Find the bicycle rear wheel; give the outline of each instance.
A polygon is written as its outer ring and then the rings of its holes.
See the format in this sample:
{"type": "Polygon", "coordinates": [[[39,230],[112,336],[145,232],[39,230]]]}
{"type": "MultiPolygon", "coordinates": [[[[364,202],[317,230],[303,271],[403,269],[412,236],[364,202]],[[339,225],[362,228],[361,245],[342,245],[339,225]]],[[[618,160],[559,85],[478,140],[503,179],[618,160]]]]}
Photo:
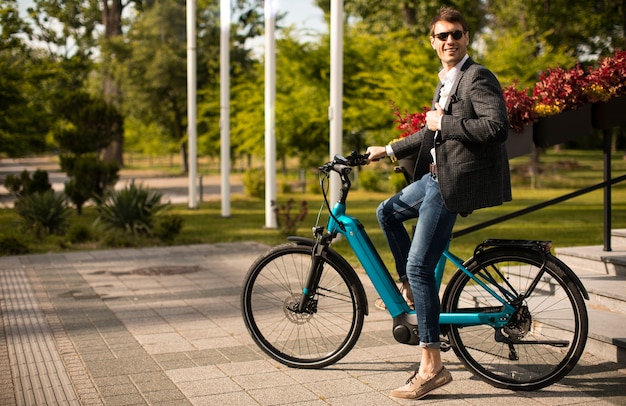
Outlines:
{"type": "Polygon", "coordinates": [[[275,248],[255,261],[245,278],[241,300],[244,323],[258,346],[274,359],[290,367],[303,368],[319,368],[335,363],[346,355],[357,342],[363,326],[366,303],[363,288],[353,269],[339,256],[330,251],[323,259],[323,268],[320,281],[311,306],[307,311],[300,313],[293,310],[301,299],[302,293],[310,271],[312,246],[286,244],[275,248]]]}
{"type": "MultiPolygon", "coordinates": [[[[588,331],[588,319],[583,297],[575,284],[549,255],[544,267],[542,255],[532,250],[509,248],[494,248],[481,254],[479,262],[474,258],[465,266],[489,287],[500,294],[504,291],[513,293],[508,299],[509,303],[522,302],[516,313],[505,327],[496,329],[487,325],[464,327],[450,325],[448,330],[452,347],[463,364],[482,379],[496,387],[517,390],[535,390],[551,385],[566,375],[577,363],[584,350],[588,331]],[[539,282],[532,288],[532,282],[539,282]]],[[[494,299],[486,290],[459,270],[451,281],[444,297],[443,309],[447,312],[482,312],[501,308],[502,304],[494,299]]]]}

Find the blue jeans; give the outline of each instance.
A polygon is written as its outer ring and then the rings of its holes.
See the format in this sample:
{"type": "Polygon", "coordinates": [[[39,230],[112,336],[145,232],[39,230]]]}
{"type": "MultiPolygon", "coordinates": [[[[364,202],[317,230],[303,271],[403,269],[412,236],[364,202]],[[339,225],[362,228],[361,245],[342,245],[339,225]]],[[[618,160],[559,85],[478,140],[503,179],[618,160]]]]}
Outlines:
{"type": "Polygon", "coordinates": [[[413,293],[420,336],[420,346],[440,347],[440,332],[439,325],[440,303],[434,272],[437,264],[450,238],[457,214],[447,210],[443,202],[436,176],[427,173],[419,180],[407,186],[397,194],[382,202],[377,209],[377,217],[395,260],[397,271],[401,281],[408,280],[413,293]],[[419,218],[412,241],[403,223],[403,221],[419,218]]]}

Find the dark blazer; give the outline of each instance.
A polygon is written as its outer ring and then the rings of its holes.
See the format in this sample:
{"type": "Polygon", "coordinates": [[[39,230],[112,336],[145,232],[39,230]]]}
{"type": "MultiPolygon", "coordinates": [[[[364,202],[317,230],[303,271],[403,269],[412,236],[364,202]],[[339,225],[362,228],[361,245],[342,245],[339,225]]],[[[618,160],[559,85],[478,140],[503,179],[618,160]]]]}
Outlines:
{"type": "MultiPolygon", "coordinates": [[[[432,161],[430,150],[435,142],[437,165],[437,176],[444,202],[448,210],[459,213],[467,213],[480,208],[499,205],[512,199],[508,159],[504,143],[508,134],[509,123],[501,86],[491,71],[469,58],[461,68],[451,90],[441,123],[441,129],[434,140],[434,132],[426,128],[390,145],[398,159],[417,154],[414,179],[419,179],[429,171],[429,165],[432,161]]],[[[442,84],[440,82],[435,91],[433,106],[439,99],[439,94],[442,84]]]]}

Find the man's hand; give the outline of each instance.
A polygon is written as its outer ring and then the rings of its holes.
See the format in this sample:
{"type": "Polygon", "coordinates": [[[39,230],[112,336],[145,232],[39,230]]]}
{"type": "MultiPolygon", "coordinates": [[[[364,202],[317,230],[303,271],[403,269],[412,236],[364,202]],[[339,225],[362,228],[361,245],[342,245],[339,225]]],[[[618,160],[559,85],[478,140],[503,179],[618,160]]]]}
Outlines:
{"type": "Polygon", "coordinates": [[[435,103],[436,110],[431,110],[426,113],[426,123],[429,130],[434,131],[441,130],[440,125],[440,119],[444,114],[443,108],[441,107],[439,103],[435,103]]]}
{"type": "Polygon", "coordinates": [[[366,154],[369,153],[368,162],[368,164],[373,161],[377,161],[386,156],[387,156],[386,149],[384,146],[371,146],[366,149],[366,154]]]}

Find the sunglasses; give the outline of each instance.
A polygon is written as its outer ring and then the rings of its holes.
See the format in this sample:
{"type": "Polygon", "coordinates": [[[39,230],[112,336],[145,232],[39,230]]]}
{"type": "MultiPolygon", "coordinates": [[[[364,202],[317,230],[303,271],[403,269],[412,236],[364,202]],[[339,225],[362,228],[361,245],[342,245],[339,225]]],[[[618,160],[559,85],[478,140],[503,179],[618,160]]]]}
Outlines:
{"type": "Polygon", "coordinates": [[[465,34],[465,31],[457,30],[456,31],[448,32],[442,32],[437,34],[433,34],[432,37],[435,37],[442,41],[446,41],[448,38],[450,34],[454,40],[458,40],[462,38],[463,34],[465,34]]]}

